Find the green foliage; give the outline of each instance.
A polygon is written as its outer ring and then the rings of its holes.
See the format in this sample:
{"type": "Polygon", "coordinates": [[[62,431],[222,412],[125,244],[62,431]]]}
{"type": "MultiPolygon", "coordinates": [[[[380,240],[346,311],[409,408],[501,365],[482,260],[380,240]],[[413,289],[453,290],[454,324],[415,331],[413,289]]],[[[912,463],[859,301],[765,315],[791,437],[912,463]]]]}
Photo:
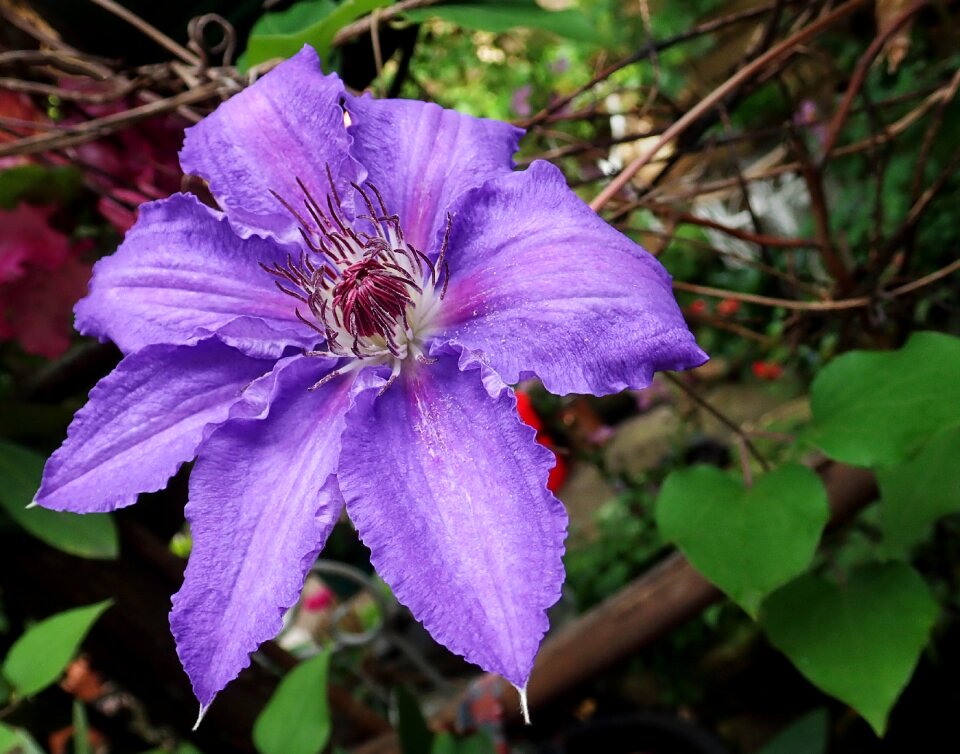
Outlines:
{"type": "Polygon", "coordinates": [[[400,749],[403,754],[416,754],[429,751],[432,745],[434,734],[429,728],[415,696],[407,689],[401,686],[394,689],[394,708],[396,712],[396,726],[400,749]]]}
{"type": "Polygon", "coordinates": [[[840,356],[820,372],[812,385],[811,400],[813,419],[811,439],[834,459],[861,466],[887,466],[906,460],[919,451],[932,435],[960,423],[960,339],[940,333],[922,332],[914,334],[901,350],[888,352],[855,351],[840,356]]]}
{"type": "Polygon", "coordinates": [[[432,18],[438,18],[467,29],[488,31],[497,33],[516,28],[529,28],[549,32],[556,35],[583,42],[601,44],[608,38],[578,10],[570,9],[559,11],[550,11],[537,4],[534,0],[453,0],[444,4],[408,10],[403,14],[408,20],[419,23],[432,18]]]}
{"type": "Polygon", "coordinates": [[[394,692],[394,707],[396,714],[396,726],[401,754],[471,754],[495,754],[496,750],[492,741],[485,734],[481,733],[463,738],[458,738],[447,732],[436,734],[429,729],[416,698],[406,688],[398,687],[394,692]]]}
{"type": "Polygon", "coordinates": [[[113,559],[118,556],[118,539],[114,523],[108,514],[89,514],[83,515],[50,511],[36,506],[28,508],[39,486],[44,463],[43,457],[22,447],[0,440],[0,506],[9,517],[31,534],[51,546],[74,555],[90,558],[113,559]]]}
{"type": "Polygon", "coordinates": [[[800,672],[819,688],[849,704],[867,720],[879,736],[884,732],[889,711],[910,677],[937,617],[938,607],[924,582],[914,570],[902,562],[869,564],[851,572],[843,584],[835,584],[813,575],[805,575],[770,596],[763,605],[762,623],[771,642],[789,657],[800,672]]]}
{"type": "MultiPolygon", "coordinates": [[[[829,174],[837,195],[830,208],[831,227],[844,238],[844,244],[863,260],[875,246],[872,240],[889,234],[904,221],[914,201],[912,182],[925,129],[919,122],[897,139],[897,148],[881,150],[830,162],[829,174]],[[882,176],[882,185],[875,191],[878,174],[882,176]]],[[[959,61],[956,55],[942,58],[935,64],[916,48],[920,40],[914,38],[912,51],[893,77],[880,66],[872,68],[865,79],[864,91],[870,102],[876,102],[901,97],[904,101],[896,108],[884,108],[884,125],[888,126],[898,119],[908,115],[911,109],[909,93],[936,86],[955,70],[959,61]]],[[[950,261],[960,239],[960,225],[957,221],[956,202],[952,200],[958,180],[955,174],[940,193],[938,212],[931,206],[919,227],[920,235],[916,242],[917,255],[922,257],[941,256],[950,261]]],[[[950,129],[941,129],[932,145],[925,178],[928,184],[943,169],[956,150],[956,133],[950,129]]],[[[881,129],[876,113],[869,108],[850,117],[842,133],[842,142],[857,142],[869,138],[881,129]]],[[[954,122],[960,107],[954,102],[948,106],[944,123],[954,122]]],[[[851,56],[860,54],[851,46],[846,49],[851,56]]]]}
{"type": "MultiPolygon", "coordinates": [[[[535,112],[545,106],[556,96],[560,96],[587,82],[600,47],[597,43],[568,38],[532,27],[499,34],[491,31],[476,31],[436,19],[423,26],[411,65],[412,76],[405,80],[402,96],[432,100],[474,115],[508,120],[526,114],[525,108],[518,108],[514,100],[518,93],[528,92],[529,111],[535,112]]],[[[626,52],[636,42],[639,19],[627,13],[619,0],[592,0],[577,4],[583,27],[590,35],[603,34],[609,39],[601,47],[611,55],[626,52]]],[[[645,78],[643,70],[631,66],[610,82],[610,87],[636,88],[645,78]]],[[[575,133],[577,138],[589,141],[598,136],[594,123],[560,123],[557,128],[575,133]]],[[[571,175],[576,175],[578,162],[571,159],[566,166],[571,175]]],[[[532,139],[527,139],[520,147],[538,151],[532,139]]],[[[595,90],[584,96],[592,101],[603,94],[595,90]]],[[[542,11],[543,15],[556,16],[558,11],[542,11]]]]}
{"type": "Polygon", "coordinates": [[[82,172],[74,166],[54,167],[46,167],[35,164],[27,164],[0,171],[0,209],[12,209],[21,201],[27,201],[48,203],[52,202],[63,203],[73,198],[80,189],[82,181],[82,172]]]}
{"type": "Polygon", "coordinates": [[[597,537],[588,544],[568,548],[564,559],[567,572],[567,583],[576,595],[579,609],[586,609],[617,591],[642,572],[651,562],[663,544],[649,516],[644,513],[641,496],[634,493],[619,496],[601,506],[595,517],[597,537]]]}
{"type": "Polygon", "coordinates": [[[249,37],[246,51],[240,62],[242,67],[246,68],[274,58],[287,58],[295,54],[307,43],[314,47],[324,64],[328,63],[334,36],[342,28],[353,21],[378,9],[390,4],[390,0],[345,0],[338,4],[328,0],[303,0],[285,11],[265,14],[254,26],[249,37]]]}
{"type": "Polygon", "coordinates": [[[923,540],[928,534],[932,524],[943,515],[960,511],[960,441],[960,427],[952,427],[933,436],[922,450],[911,459],[894,467],[877,469],[876,473],[881,495],[878,520],[883,536],[883,548],[886,553],[896,556],[923,540]]]}
{"type": "Polygon", "coordinates": [[[74,745],[74,754],[92,754],[89,739],[89,728],[86,710],[82,701],[74,698],[72,714],[74,733],[73,737],[74,745]]]}
{"type": "Polygon", "coordinates": [[[825,491],[817,474],[802,465],[790,463],[781,466],[759,477],[749,490],[740,481],[713,466],[700,466],[674,472],[664,482],[656,509],[657,523],[664,537],[675,542],[697,569],[754,617],[766,595],[805,571],[812,559],[829,514],[825,491]]]}
{"type": "Polygon", "coordinates": [[[45,754],[43,750],[25,730],[19,729],[0,723],[0,754],[45,754]]]}
{"type": "Polygon", "coordinates": [[[809,713],[793,723],[762,748],[758,754],[825,754],[827,749],[829,718],[828,711],[824,708],[819,708],[809,713]]]}
{"type": "Polygon", "coordinates": [[[93,624],[112,603],[111,599],[94,604],[62,612],[46,619],[29,628],[12,646],[0,668],[0,672],[19,697],[32,696],[55,682],[74,655],[93,624]]]}
{"type": "Polygon", "coordinates": [[[331,651],[327,649],[294,667],[283,679],[270,700],[256,720],[253,731],[253,741],[260,754],[318,754],[328,742],[331,731],[331,720],[327,689],[327,683],[331,651]]]}

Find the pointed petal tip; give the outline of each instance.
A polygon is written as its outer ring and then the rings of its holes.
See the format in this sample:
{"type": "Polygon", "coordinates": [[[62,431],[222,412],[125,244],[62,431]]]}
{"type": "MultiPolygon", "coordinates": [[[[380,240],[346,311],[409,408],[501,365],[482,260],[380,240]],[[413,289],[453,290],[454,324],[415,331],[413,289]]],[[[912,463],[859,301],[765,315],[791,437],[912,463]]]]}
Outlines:
{"type": "Polygon", "coordinates": [[[527,687],[525,683],[523,686],[514,686],[518,693],[520,698],[520,707],[524,722],[525,725],[532,725],[529,711],[527,691],[527,687]]]}
{"type": "Polygon", "coordinates": [[[24,507],[27,510],[35,508],[40,507],[36,497],[24,507]]]}
{"type": "Polygon", "coordinates": [[[192,726],[192,731],[197,731],[210,706],[209,704],[205,705],[201,704],[199,708],[199,713],[196,721],[193,727],[192,726]]]}

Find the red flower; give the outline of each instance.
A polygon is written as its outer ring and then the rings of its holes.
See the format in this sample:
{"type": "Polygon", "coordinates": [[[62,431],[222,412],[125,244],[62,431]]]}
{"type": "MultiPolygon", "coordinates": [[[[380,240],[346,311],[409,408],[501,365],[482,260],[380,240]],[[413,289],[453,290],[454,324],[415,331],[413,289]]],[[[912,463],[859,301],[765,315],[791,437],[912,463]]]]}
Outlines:
{"type": "Polygon", "coordinates": [[[535,410],[528,394],[518,390],[516,392],[518,412],[522,421],[536,430],[537,434],[536,440],[553,452],[557,462],[549,474],[547,486],[550,491],[556,493],[561,489],[568,475],[568,469],[566,461],[556,451],[556,447],[552,439],[543,430],[542,422],[535,410]]]}

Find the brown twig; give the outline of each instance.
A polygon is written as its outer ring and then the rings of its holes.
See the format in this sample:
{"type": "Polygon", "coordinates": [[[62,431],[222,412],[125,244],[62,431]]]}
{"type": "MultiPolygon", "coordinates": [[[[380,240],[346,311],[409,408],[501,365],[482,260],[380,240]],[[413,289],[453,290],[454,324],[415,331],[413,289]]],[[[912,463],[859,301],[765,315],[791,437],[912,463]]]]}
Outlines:
{"type": "Polygon", "coordinates": [[[0,145],[0,157],[29,155],[49,150],[60,149],[89,141],[120,130],[139,120],[175,110],[182,106],[207,100],[221,89],[222,85],[218,82],[209,82],[174,96],[129,109],[125,111],[90,120],[76,126],[67,127],[54,133],[46,133],[23,138],[14,142],[0,145]]]}
{"type": "Polygon", "coordinates": [[[550,105],[519,125],[524,128],[532,128],[545,120],[555,113],[567,107],[573,100],[619,71],[649,57],[653,54],[661,53],[674,46],[744,22],[753,20],[768,13],[775,7],[775,2],[768,5],[738,12],[702,23],[691,29],[659,42],[651,41],[629,56],[598,72],[591,80],[577,88],[571,93],[554,101],[550,105]]]}
{"type": "Polygon", "coordinates": [[[864,4],[868,0],[848,0],[843,4],[772,48],[738,71],[667,128],[656,142],[620,172],[618,176],[594,198],[590,205],[593,209],[599,211],[609,200],[623,189],[644,166],[663,148],[706,113],[734,92],[757,72],[844,18],[864,4]]]}
{"type": "Polygon", "coordinates": [[[671,372],[663,372],[662,375],[669,381],[680,389],[698,405],[731,431],[742,442],[744,446],[757,461],[763,470],[769,470],[770,466],[766,458],[760,453],[747,434],[741,427],[703,397],[691,386],[671,372]]]}
{"type": "Polygon", "coordinates": [[[801,168],[801,172],[807,187],[814,223],[818,249],[825,266],[841,291],[846,292],[852,288],[854,281],[849,271],[833,245],[826,194],[824,189],[822,169],[811,157],[802,138],[791,130],[792,144],[801,168]]]}
{"type": "Polygon", "coordinates": [[[928,4],[930,0],[916,0],[875,37],[858,62],[844,96],[827,131],[820,160],[821,167],[827,163],[835,145],[839,134],[846,121],[854,100],[865,80],[871,65],[886,43],[913,15],[928,4]]]}
{"type": "Polygon", "coordinates": [[[189,65],[196,67],[200,66],[201,61],[199,57],[189,50],[134,13],[113,0],[88,0],[94,4],[115,15],[126,22],[189,65]]]}
{"type": "Polygon", "coordinates": [[[400,0],[394,4],[379,10],[375,19],[373,14],[364,17],[345,26],[338,30],[333,39],[332,46],[340,46],[357,37],[370,32],[373,27],[374,23],[383,24],[407,11],[436,4],[440,0],[400,0]]]}

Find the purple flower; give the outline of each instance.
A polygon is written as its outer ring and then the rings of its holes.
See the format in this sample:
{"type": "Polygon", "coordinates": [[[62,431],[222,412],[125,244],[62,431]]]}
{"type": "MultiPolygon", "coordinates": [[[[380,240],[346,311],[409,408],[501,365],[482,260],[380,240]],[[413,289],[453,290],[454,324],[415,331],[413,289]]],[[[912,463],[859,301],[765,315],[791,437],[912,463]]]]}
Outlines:
{"type": "Polygon", "coordinates": [[[183,171],[206,179],[222,213],[185,194],[148,204],[116,253],[97,264],[89,296],[76,306],[78,330],[119,344],[126,358],[95,387],[70,427],[67,440],[48,462],[37,503],[55,510],[108,511],[134,503],[139,492],[159,490],[182,463],[195,457],[186,512],[195,542],[181,591],[174,597],[171,623],[179,655],[203,709],[249,662],[249,654],[279,631],[283,612],[295,602],[308,570],[345,505],[382,578],[439,642],[523,689],[548,622],[545,612],[560,595],[566,514],[545,484],[553,458],[518,417],[511,384],[534,376],[555,393],[607,394],[648,385],[655,370],[689,368],[704,361],[672,296],[669,276],[653,258],[606,224],[570,191],[557,168],[540,161],[516,173],[511,158],[522,132],[506,124],[469,117],[428,103],[350,96],[335,75],[322,75],[315,52],[307,48],[188,131],[181,155],[183,171]]]}
{"type": "Polygon", "coordinates": [[[531,84],[526,84],[514,90],[510,102],[511,109],[517,116],[526,117],[530,115],[532,111],[530,100],[533,90],[531,84]]]}

